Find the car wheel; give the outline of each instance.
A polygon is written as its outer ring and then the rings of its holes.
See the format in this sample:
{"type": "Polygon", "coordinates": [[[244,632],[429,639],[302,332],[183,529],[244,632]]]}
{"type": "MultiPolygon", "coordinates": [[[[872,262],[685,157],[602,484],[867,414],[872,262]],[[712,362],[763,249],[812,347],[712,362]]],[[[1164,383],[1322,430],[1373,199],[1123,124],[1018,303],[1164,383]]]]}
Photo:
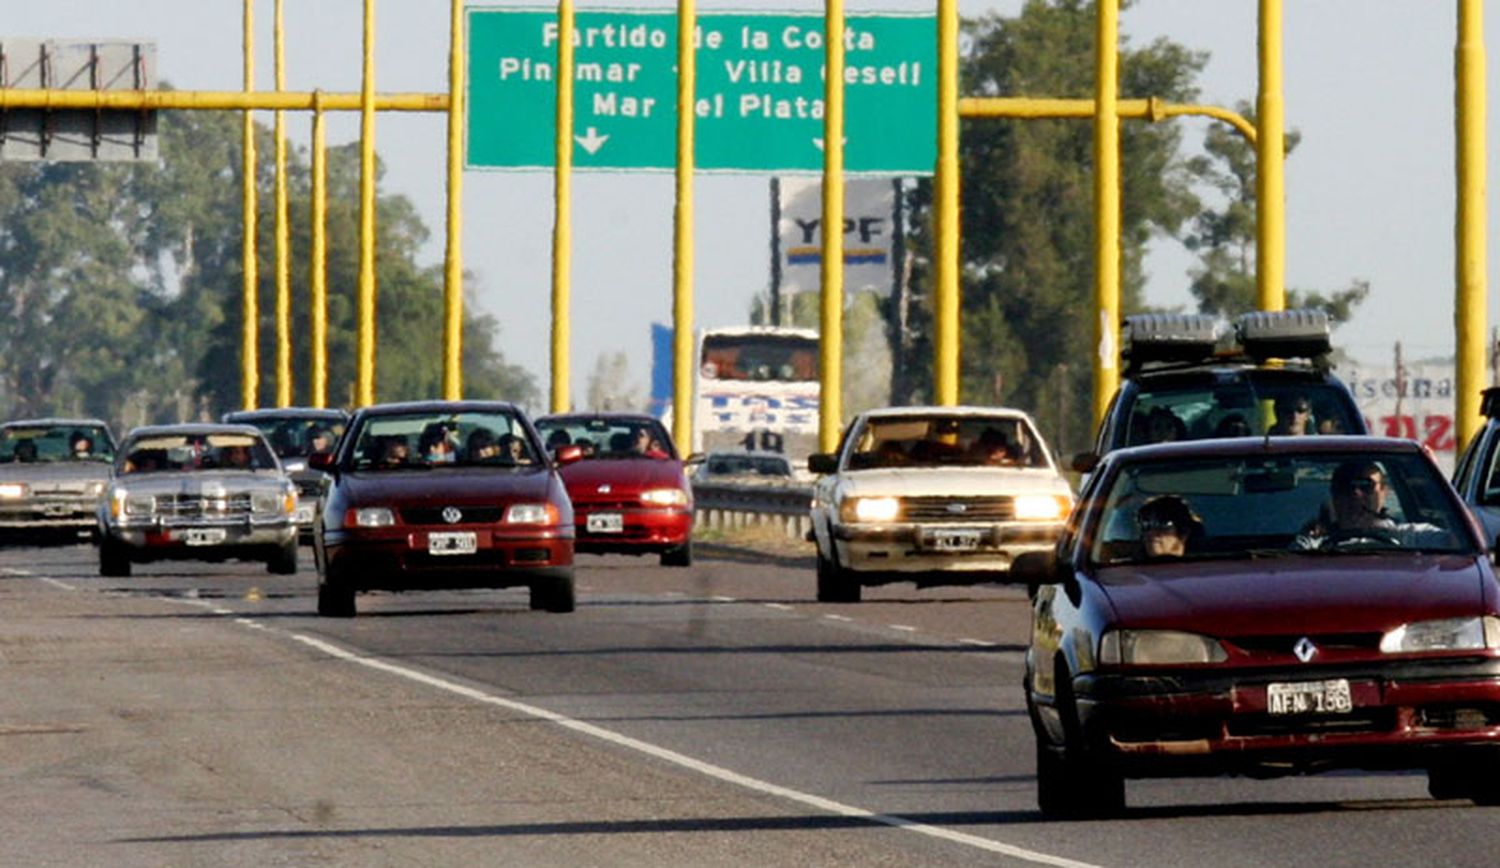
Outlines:
{"type": "Polygon", "coordinates": [[[290,543],[280,548],[277,553],[270,558],[267,563],[267,572],[278,575],[296,575],[297,568],[298,542],[294,538],[290,543]]]}
{"type": "Polygon", "coordinates": [[[1037,740],[1037,765],[1038,807],[1045,816],[1076,819],[1113,817],[1123,813],[1125,806],[1124,778],[1087,746],[1071,687],[1071,681],[1065,669],[1059,665],[1056,681],[1056,697],[1066,739],[1060,749],[1047,743],[1040,735],[1037,740]]]}
{"type": "Polygon", "coordinates": [[[569,613],[575,611],[576,603],[575,584],[573,575],[569,573],[564,576],[538,580],[530,585],[530,609],[556,613],[569,613]]]}
{"type": "Polygon", "coordinates": [[[692,544],[690,540],[679,546],[663,551],[660,556],[660,565],[666,567],[687,567],[692,565],[692,544]]]}
{"type": "Polygon", "coordinates": [[[1500,804],[1500,753],[1485,750],[1456,755],[1428,769],[1428,790],[1433,797],[1440,800],[1455,799],[1469,799],[1480,806],[1495,806],[1500,804]]]}
{"type": "Polygon", "coordinates": [[[817,597],[818,602],[839,603],[852,603],[860,601],[862,589],[855,577],[831,560],[819,554],[816,561],[817,597]]]}
{"type": "Polygon", "coordinates": [[[131,573],[131,562],[124,547],[106,536],[100,540],[99,549],[99,575],[106,577],[129,577],[131,573]]]}
{"type": "Polygon", "coordinates": [[[334,571],[328,569],[319,576],[317,609],[318,615],[325,617],[352,618],[356,615],[355,594],[354,589],[340,580],[334,571]]]}

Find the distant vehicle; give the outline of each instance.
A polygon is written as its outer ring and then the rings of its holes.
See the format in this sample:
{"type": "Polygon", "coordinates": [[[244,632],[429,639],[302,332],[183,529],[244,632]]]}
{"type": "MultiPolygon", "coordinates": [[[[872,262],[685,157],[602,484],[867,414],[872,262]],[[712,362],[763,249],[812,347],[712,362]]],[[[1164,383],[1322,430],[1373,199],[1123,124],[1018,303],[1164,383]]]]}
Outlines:
{"type": "Polygon", "coordinates": [[[409,591],[455,588],[529,587],[531,608],[570,613],[575,607],[573,510],[557,468],[582,457],[578,446],[559,450],[555,460],[549,456],[529,418],[511,403],[485,401],[431,401],[367,406],[355,412],[335,454],[311,456],[312,466],[333,476],[316,524],[315,553],[319,573],[318,614],[333,617],[354,617],[356,593],[371,590],[409,591]]]}
{"type": "Polygon", "coordinates": [[[1486,543],[1494,547],[1500,535],[1500,387],[1483,390],[1481,410],[1486,419],[1484,426],[1465,447],[1456,464],[1453,479],[1454,487],[1482,525],[1486,543]]]}
{"type": "MultiPolygon", "coordinates": [[[[693,454],[734,449],[784,454],[799,468],[816,448],[819,424],[819,336],[815,330],[785,327],[745,326],[703,329],[699,336],[693,387],[693,442],[687,445],[693,454]]],[[[670,428],[672,424],[670,406],[662,421],[670,428]]]]}
{"type": "Polygon", "coordinates": [[[271,573],[290,575],[297,569],[297,538],[293,517],[297,503],[296,489],[258,429],[248,425],[188,424],[133,428],[118,451],[106,493],[96,512],[100,575],[130,576],[132,564],[169,559],[220,561],[231,559],[264,561],[271,573]]]}
{"type": "Polygon", "coordinates": [[[328,487],[328,475],[308,466],[307,457],[317,452],[332,452],[347,426],[349,415],[342,410],[321,408],[289,407],[228,412],[221,419],[225,423],[254,425],[262,431],[287,472],[296,484],[299,492],[299,503],[296,518],[300,541],[311,544],[316,510],[328,487]]]}
{"type": "Polygon", "coordinates": [[[808,468],[822,476],[815,485],[810,518],[817,551],[817,600],[824,602],[858,602],[862,587],[909,580],[921,586],[1008,580],[1011,563],[1021,554],[1050,548],[1059,537],[1073,501],[1071,490],[1029,416],[1019,410],[985,407],[917,407],[874,409],[858,415],[847,427],[837,453],[811,455],[808,468]]]}
{"type": "Polygon", "coordinates": [[[657,420],[646,414],[603,413],[541,416],[536,421],[537,430],[550,448],[581,447],[583,459],[560,469],[574,511],[576,551],[591,553],[657,554],[663,566],[690,566],[692,558],[693,497],[681,460],[667,431],[657,420]]]}
{"type": "Polygon", "coordinates": [[[1025,555],[1014,566],[1032,590],[1032,633],[1026,657],[1025,693],[1036,739],[1038,803],[1047,816],[1109,816],[1125,808],[1125,778],[1229,774],[1266,777],[1346,769],[1423,769],[1432,795],[1500,805],[1500,587],[1477,525],[1423,447],[1413,441],[1359,436],[1297,436],[1174,443],[1113,450],[1097,467],[1056,550],[1025,555]]]}
{"type": "Polygon", "coordinates": [[[85,535],[95,527],[97,507],[109,479],[109,466],[114,457],[115,443],[107,425],[99,419],[46,418],[10,421],[0,426],[0,531],[10,534],[43,530],[85,535]]]}
{"type": "Polygon", "coordinates": [[[1073,456],[1072,469],[1086,473],[1100,457],[1117,448],[1156,442],[1273,434],[1368,434],[1368,426],[1347,386],[1330,371],[1330,323],[1325,313],[1318,310],[1248,313],[1238,318],[1231,333],[1218,318],[1205,315],[1142,315],[1126,317],[1122,333],[1123,379],[1101,422],[1092,451],[1073,456]]]}
{"type": "Polygon", "coordinates": [[[693,482],[712,482],[746,480],[752,481],[791,480],[794,476],[793,468],[789,459],[784,455],[736,450],[711,452],[694,461],[695,467],[691,475],[693,482]]]}

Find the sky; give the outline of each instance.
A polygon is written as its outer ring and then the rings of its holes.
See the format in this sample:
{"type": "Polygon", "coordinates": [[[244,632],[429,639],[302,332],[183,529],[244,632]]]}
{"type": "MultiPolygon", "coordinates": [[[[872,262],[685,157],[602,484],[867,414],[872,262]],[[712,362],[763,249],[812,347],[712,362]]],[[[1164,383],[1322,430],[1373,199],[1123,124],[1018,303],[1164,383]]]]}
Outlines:
{"type": "MultiPolygon", "coordinates": [[[[1368,365],[1387,360],[1400,340],[1407,358],[1452,355],[1453,340],[1454,228],[1453,48],[1456,31],[1456,0],[1285,0],[1284,27],[1286,124],[1303,138],[1286,165],[1288,286],[1332,291],[1368,279],[1372,294],[1334,342],[1368,365]]],[[[672,174],[577,174],[573,184],[572,395],[581,400],[596,357],[626,352],[631,379],[644,391],[650,378],[650,323],[672,321],[672,174]]],[[[469,171],[464,178],[464,265],[476,279],[478,305],[499,319],[501,352],[533,373],[545,397],[549,376],[552,174],[469,171]]],[[[0,36],[69,40],[138,39],[156,42],[160,79],[190,90],[240,90],[243,0],[50,0],[46,3],[7,2],[0,36]]],[[[695,309],[699,327],[746,323],[752,299],[769,285],[769,220],[766,176],[700,176],[695,185],[695,309]]],[[[1162,36],[1211,55],[1199,80],[1202,102],[1230,106],[1256,95],[1256,0],[1139,0],[1121,14],[1121,34],[1136,45],[1162,36]]],[[[360,87],[362,0],[285,0],[287,87],[357,92],[360,87]]],[[[448,3],[441,0],[379,0],[376,9],[376,90],[436,93],[447,89],[448,3]]],[[[441,115],[379,114],[375,144],[388,168],[382,190],[410,197],[434,234],[423,252],[425,264],[443,261],[445,121],[441,115]]],[[[1161,238],[1148,256],[1147,304],[1190,308],[1187,271],[1194,259],[1173,239],[1161,238]]],[[[273,0],[255,0],[257,86],[273,88],[273,0]]],[[[1489,103],[1500,95],[1500,13],[1487,19],[1489,103]]],[[[820,4],[750,0],[717,4],[699,1],[698,10],[821,10],[820,4]]],[[[1022,0],[961,0],[961,15],[1016,14],[1022,0]]],[[[936,5],[910,0],[847,3],[847,11],[933,11],[936,5]]],[[[329,121],[330,146],[358,138],[358,115],[352,112],[329,121]]],[[[1500,111],[1488,118],[1489,176],[1500,179],[1500,111]]],[[[1500,248],[1489,252],[1489,322],[1495,325],[1500,248]]],[[[289,112],[287,125],[294,144],[308,142],[310,118],[289,112]]],[[[1189,148],[1202,140],[1208,120],[1180,119],[1189,148]]],[[[1493,249],[1500,217],[1490,196],[1488,238],[1493,249]]],[[[580,3],[581,8],[662,6],[667,4],[580,3]]]]}

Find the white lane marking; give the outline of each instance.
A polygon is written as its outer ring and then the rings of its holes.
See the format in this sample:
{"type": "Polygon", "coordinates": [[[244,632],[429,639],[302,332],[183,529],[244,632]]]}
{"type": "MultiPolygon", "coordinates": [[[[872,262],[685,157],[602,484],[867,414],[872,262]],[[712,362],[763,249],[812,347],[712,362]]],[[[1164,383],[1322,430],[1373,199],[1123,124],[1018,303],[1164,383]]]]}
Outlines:
{"type": "Polygon", "coordinates": [[[914,821],[895,815],[881,814],[754,778],[692,757],[542,708],[502,697],[376,658],[363,656],[317,638],[289,632],[291,638],[337,659],[367,667],[486,704],[521,713],[655,758],[727,783],[733,784],[762,794],[781,798],[836,815],[861,819],[942,840],[1035,863],[1073,868],[1092,868],[1089,864],[1031,850],[982,837],[914,821]]]}
{"type": "Polygon", "coordinates": [[[918,628],[914,626],[898,624],[890,624],[888,627],[895,630],[909,632],[915,632],[918,628]]]}
{"type": "Polygon", "coordinates": [[[961,638],[957,641],[961,644],[972,645],[982,647],[995,647],[997,643],[981,640],[969,638],[961,638]]]}
{"type": "Polygon", "coordinates": [[[726,596],[711,596],[709,599],[716,602],[738,602],[737,598],[726,596]]]}
{"type": "Polygon", "coordinates": [[[789,605],[777,603],[765,603],[765,607],[779,610],[790,611],[794,609],[794,607],[789,605]]]}
{"type": "Polygon", "coordinates": [[[0,567],[0,573],[21,577],[30,577],[35,574],[28,570],[18,568],[4,567],[0,567]]]}
{"type": "Polygon", "coordinates": [[[843,622],[852,622],[853,620],[851,617],[834,614],[825,614],[822,618],[829,620],[843,622]]]}

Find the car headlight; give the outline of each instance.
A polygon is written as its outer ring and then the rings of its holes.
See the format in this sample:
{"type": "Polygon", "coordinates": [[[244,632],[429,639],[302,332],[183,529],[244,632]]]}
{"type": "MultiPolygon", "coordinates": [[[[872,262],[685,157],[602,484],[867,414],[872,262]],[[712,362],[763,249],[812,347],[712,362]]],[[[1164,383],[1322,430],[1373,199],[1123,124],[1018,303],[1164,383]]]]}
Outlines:
{"type": "Polygon", "coordinates": [[[1153,665],[1211,663],[1223,662],[1229,656],[1217,639],[1193,633],[1167,630],[1126,630],[1106,631],[1100,642],[1099,660],[1102,665],[1153,665]]]}
{"type": "Polygon", "coordinates": [[[504,522],[510,524],[552,524],[557,522],[555,508],[549,503],[518,503],[509,506],[504,515],[504,522]]]}
{"type": "Polygon", "coordinates": [[[887,522],[896,520],[901,514],[901,504],[899,499],[894,497],[853,497],[844,499],[840,506],[840,517],[845,522],[887,522]]]}
{"type": "Polygon", "coordinates": [[[685,506],[688,501],[687,493],[680,488],[663,488],[644,491],[641,495],[642,502],[648,505],[659,506],[685,506]]]}
{"type": "Polygon", "coordinates": [[[96,481],[87,484],[85,487],[85,492],[88,496],[97,497],[102,496],[107,484],[103,481],[96,481]]]}
{"type": "Polygon", "coordinates": [[[280,494],[273,492],[254,492],[251,499],[251,508],[254,513],[271,513],[276,511],[281,500],[280,494]]]}
{"type": "Polygon", "coordinates": [[[366,507],[349,510],[346,523],[352,526],[366,528],[388,527],[395,524],[395,516],[391,509],[384,507],[366,507]]]}
{"type": "Polygon", "coordinates": [[[1471,650],[1500,648],[1500,618],[1493,616],[1431,620],[1406,624],[1386,632],[1382,637],[1379,648],[1384,653],[1399,653],[1450,650],[1471,650]]]}
{"type": "Polygon", "coordinates": [[[14,499],[26,497],[28,489],[26,485],[22,483],[5,483],[0,485],[0,499],[14,499]]]}
{"type": "Polygon", "coordinates": [[[116,502],[122,506],[124,516],[136,516],[149,515],[154,512],[155,500],[152,495],[138,495],[130,494],[122,490],[116,492],[116,502]]]}
{"type": "Polygon", "coordinates": [[[1071,500],[1065,495],[1019,495],[1013,499],[1014,515],[1017,520],[1059,521],[1065,518],[1071,508],[1071,500]]]}

